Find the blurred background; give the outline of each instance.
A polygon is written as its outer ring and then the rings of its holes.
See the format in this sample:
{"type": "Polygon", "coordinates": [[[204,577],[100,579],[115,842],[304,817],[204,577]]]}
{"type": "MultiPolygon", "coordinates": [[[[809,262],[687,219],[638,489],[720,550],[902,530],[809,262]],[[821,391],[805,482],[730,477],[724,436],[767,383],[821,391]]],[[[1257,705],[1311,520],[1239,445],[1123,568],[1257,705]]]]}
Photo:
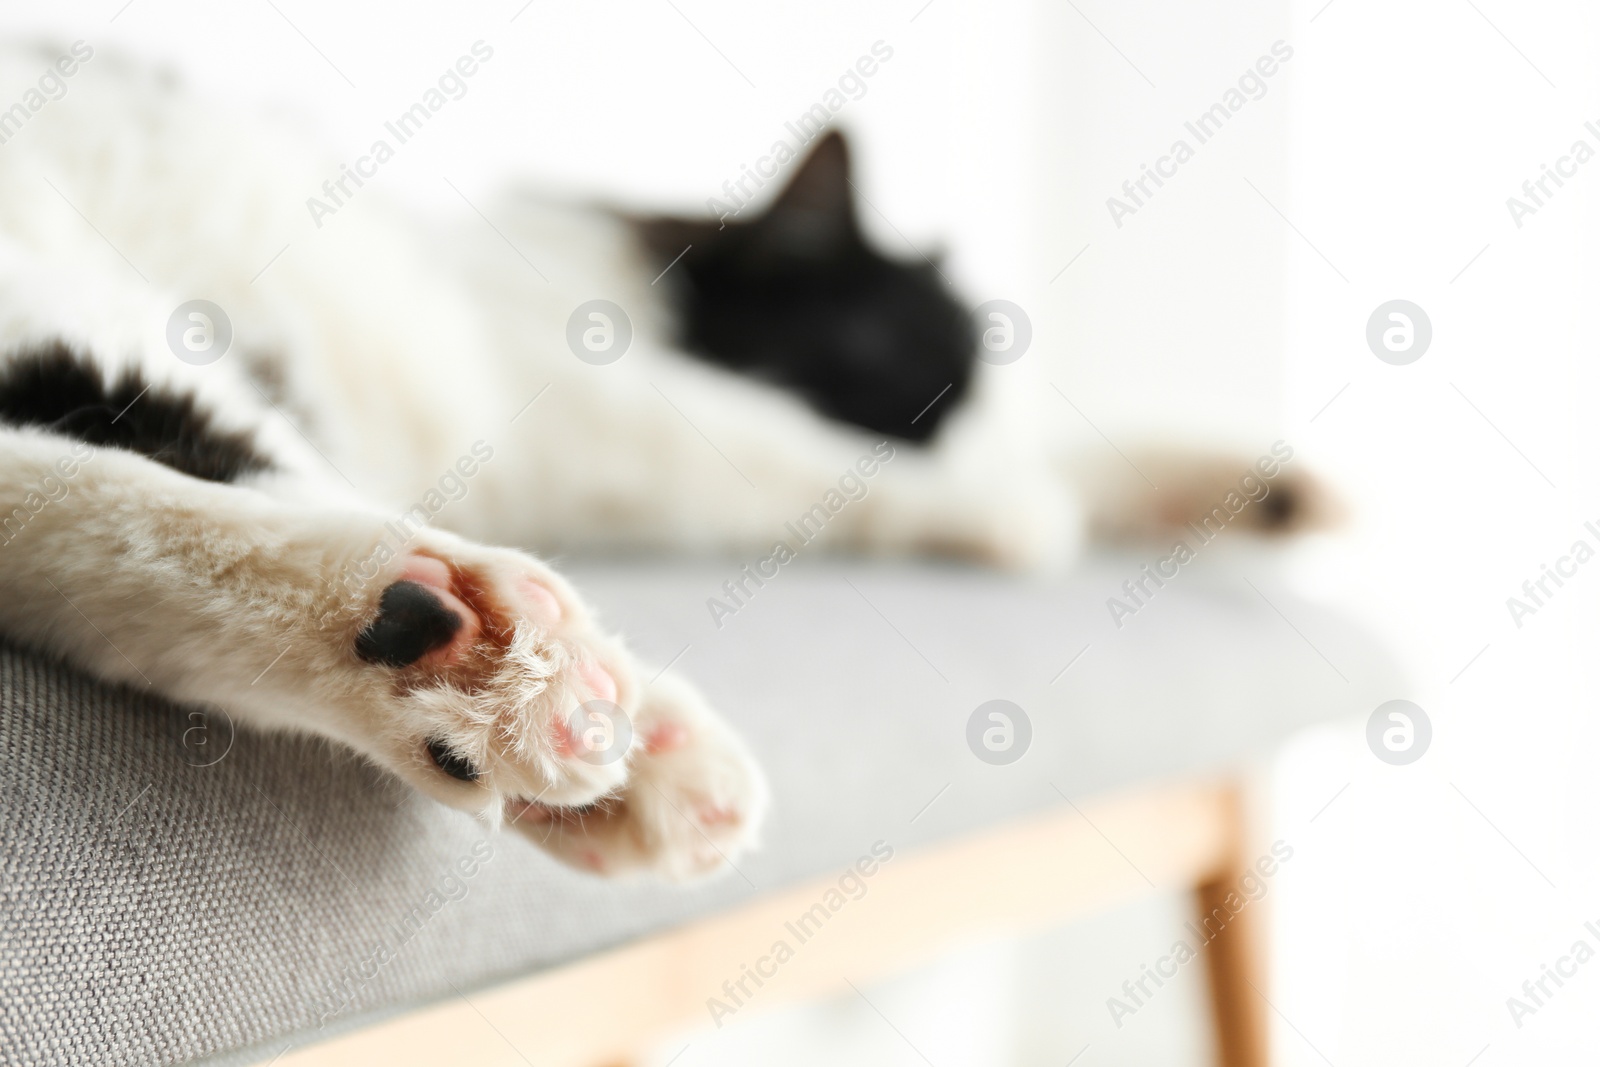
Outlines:
{"type": "MultiPolygon", "coordinates": [[[[1426,758],[1399,768],[1374,760],[1361,735],[1370,707],[1294,743],[1271,768],[1275,836],[1294,841],[1296,858],[1275,881],[1274,1042],[1282,1064],[1594,1062],[1600,974],[1580,974],[1518,1027],[1505,1003],[1600,917],[1594,670],[1600,571],[1580,573],[1518,628],[1505,604],[1598,520],[1595,333],[1583,315],[1600,275],[1594,235],[1600,161],[1584,166],[1518,226],[1506,203],[1581,138],[1600,150],[1600,74],[1593,57],[1600,11],[1574,0],[1335,0],[1118,4],[1103,0],[908,0],[775,6],[703,0],[417,4],[107,0],[4,7],[5,29],[163,58],[210,94],[302,117],[340,158],[352,158],[476,39],[496,50],[467,93],[380,173],[387,194],[439,212],[464,210],[445,179],[471,198],[516,174],[563,193],[698,212],[880,41],[893,53],[834,119],[854,137],[865,222],[886,251],[943,250],[970,300],[1011,299],[1032,317],[1035,357],[1084,414],[1062,406],[1056,431],[1096,450],[1114,442],[1181,436],[1258,451],[1280,436],[1340,489],[1352,513],[1343,531],[1298,545],[1284,563],[1300,592],[1359,617],[1395,647],[1435,733],[1426,758]],[[1107,207],[1279,42],[1292,51],[1258,92],[1131,214],[1107,207]],[[1408,366],[1379,361],[1365,340],[1373,309],[1395,298],[1415,302],[1432,322],[1431,347],[1408,366]]],[[[1158,898],[1047,937],[973,945],[942,964],[868,989],[877,1005],[944,1067],[959,1064],[1188,1064],[1205,1062],[1201,972],[1116,1030],[1104,999],[1173,940],[1188,902],[1158,898]]],[[[660,1064],[915,1064],[919,1056],[857,998],[769,1013],[659,1051],[660,1064]]]]}

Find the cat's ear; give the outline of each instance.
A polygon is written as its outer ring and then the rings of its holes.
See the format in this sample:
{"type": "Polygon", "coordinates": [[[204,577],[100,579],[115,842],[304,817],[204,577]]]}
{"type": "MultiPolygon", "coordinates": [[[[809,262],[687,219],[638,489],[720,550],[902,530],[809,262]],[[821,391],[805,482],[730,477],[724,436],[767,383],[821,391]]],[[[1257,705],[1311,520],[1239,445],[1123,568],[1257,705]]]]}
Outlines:
{"type": "Polygon", "coordinates": [[[787,185],[770,206],[761,221],[764,228],[788,241],[819,250],[833,249],[856,235],[849,151],[842,133],[834,130],[826,133],[798,165],[787,185]]]}
{"type": "Polygon", "coordinates": [[[803,211],[847,219],[853,217],[850,154],[844,136],[838,130],[830,130],[820,139],[796,168],[786,187],[769,208],[770,212],[803,211]]]}
{"type": "Polygon", "coordinates": [[[786,185],[762,214],[755,218],[735,213],[713,220],[631,216],[624,213],[655,257],[665,263],[689,251],[690,266],[720,248],[738,248],[744,255],[779,260],[827,260],[860,241],[855,219],[849,152],[843,135],[836,130],[825,133],[796,165],[786,185]]]}

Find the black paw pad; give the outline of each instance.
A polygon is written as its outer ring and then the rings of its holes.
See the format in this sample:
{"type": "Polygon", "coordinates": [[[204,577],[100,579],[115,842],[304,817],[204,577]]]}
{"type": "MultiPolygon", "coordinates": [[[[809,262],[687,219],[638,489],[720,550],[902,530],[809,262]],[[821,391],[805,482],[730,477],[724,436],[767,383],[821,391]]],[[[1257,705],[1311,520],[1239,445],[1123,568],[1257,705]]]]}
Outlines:
{"type": "Polygon", "coordinates": [[[390,585],[381,595],[378,617],[358,635],[355,645],[356,654],[363,660],[391,667],[407,667],[429,652],[449,642],[464,623],[457,613],[451,610],[426,586],[412,581],[402,581],[390,585]]]}
{"type": "Polygon", "coordinates": [[[430,757],[438,768],[452,777],[462,781],[471,782],[477,781],[480,776],[480,772],[471,761],[453,751],[446,742],[438,738],[428,740],[426,747],[430,757]]]}

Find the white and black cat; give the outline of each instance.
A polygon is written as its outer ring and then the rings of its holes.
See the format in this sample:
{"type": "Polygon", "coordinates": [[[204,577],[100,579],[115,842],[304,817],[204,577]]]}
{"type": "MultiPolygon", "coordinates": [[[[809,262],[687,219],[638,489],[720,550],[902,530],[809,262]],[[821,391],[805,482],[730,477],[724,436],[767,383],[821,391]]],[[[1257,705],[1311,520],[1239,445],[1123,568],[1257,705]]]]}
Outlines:
{"type": "MultiPolygon", "coordinates": [[[[642,868],[681,877],[713,869],[753,841],[766,799],[760,772],[734,733],[670,670],[647,685],[625,647],[602,630],[575,590],[537,557],[508,548],[762,551],[870,457],[873,491],[829,517],[819,537],[845,551],[954,553],[1012,567],[1069,561],[1090,518],[1123,529],[1182,519],[1183,497],[1113,487],[1081,499],[1056,459],[1007,410],[1006,391],[1027,387],[975,362],[975,327],[931,264],[893,262],[870,247],[855,222],[844,140],[824,135],[764,215],[735,223],[648,219],[510,194],[442,228],[425,228],[290,133],[211,109],[164,78],[78,46],[0,54],[5,86],[52,74],[72,88],[0,129],[0,633],[119,682],[223,709],[245,724],[313,733],[348,745],[443,803],[508,822],[564,860],[604,874],[642,868]],[[588,329],[632,334],[616,361],[581,358],[588,329]],[[623,712],[600,732],[612,749],[588,735],[597,706],[623,712]],[[306,212],[309,197],[332,197],[336,212],[306,212]],[[625,314],[583,312],[599,298],[625,314]]],[[[1282,485],[1262,520],[1286,526],[1307,508],[1282,485]]]]}

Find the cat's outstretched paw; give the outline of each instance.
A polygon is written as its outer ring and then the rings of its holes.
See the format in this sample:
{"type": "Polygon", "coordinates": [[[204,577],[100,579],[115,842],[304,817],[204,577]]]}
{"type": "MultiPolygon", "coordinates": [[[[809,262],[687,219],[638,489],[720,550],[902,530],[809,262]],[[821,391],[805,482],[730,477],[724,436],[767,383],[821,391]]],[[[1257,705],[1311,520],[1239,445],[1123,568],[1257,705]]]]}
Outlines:
{"type": "Polygon", "coordinates": [[[1092,535],[1109,543],[1168,543],[1188,537],[1203,526],[1211,534],[1227,527],[1272,539],[1336,527],[1344,517],[1344,506],[1326,483],[1308,470],[1288,464],[1292,449],[1279,450],[1280,442],[1273,452],[1254,459],[1199,452],[1147,449],[1079,469],[1075,475],[1087,499],[1092,535]]]}
{"type": "Polygon", "coordinates": [[[635,736],[630,777],[618,793],[576,808],[514,800],[506,806],[506,820],[546,850],[575,867],[609,875],[640,870],[680,881],[733,866],[741,853],[752,847],[767,803],[767,787],[754,760],[739,739],[709,711],[697,691],[672,676],[662,676],[643,694],[634,724],[635,736]]]}

